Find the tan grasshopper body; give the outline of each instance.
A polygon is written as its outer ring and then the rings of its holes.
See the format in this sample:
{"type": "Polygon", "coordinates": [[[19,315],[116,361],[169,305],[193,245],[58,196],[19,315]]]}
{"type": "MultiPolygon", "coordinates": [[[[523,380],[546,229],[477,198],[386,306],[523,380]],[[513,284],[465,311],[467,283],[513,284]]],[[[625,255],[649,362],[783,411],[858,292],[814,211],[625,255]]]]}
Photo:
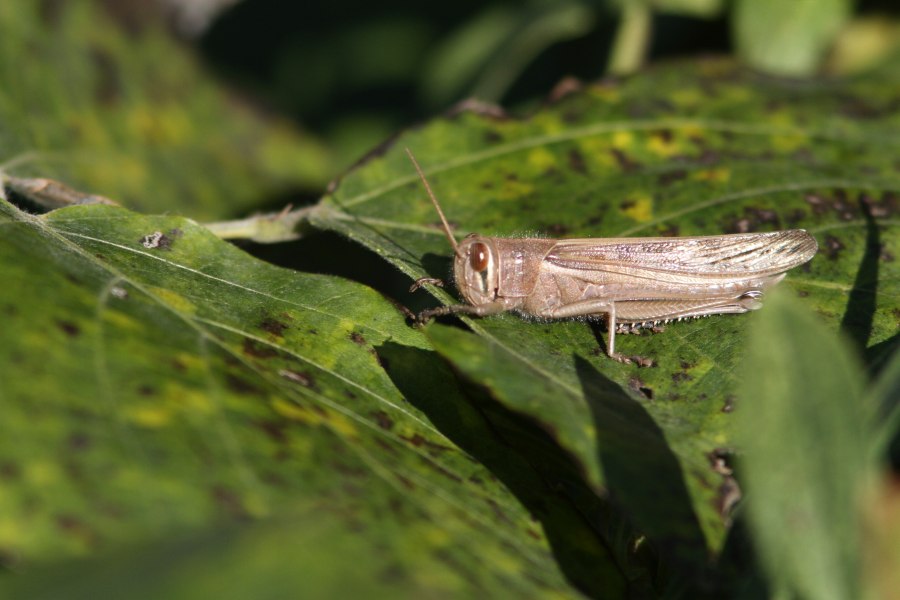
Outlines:
{"type": "Polygon", "coordinates": [[[545,319],[606,316],[609,330],[607,348],[609,356],[625,362],[629,359],[615,352],[614,337],[619,324],[645,324],[718,314],[741,313],[759,308],[764,291],[784,278],[785,272],[809,261],[817,251],[816,239],[803,230],[694,237],[553,239],[488,237],[472,234],[457,245],[436,200],[417,165],[455,251],[454,274],[457,288],[469,304],[441,307],[420,313],[419,321],[446,314],[468,314],[484,316],[510,311],[545,319]]]}

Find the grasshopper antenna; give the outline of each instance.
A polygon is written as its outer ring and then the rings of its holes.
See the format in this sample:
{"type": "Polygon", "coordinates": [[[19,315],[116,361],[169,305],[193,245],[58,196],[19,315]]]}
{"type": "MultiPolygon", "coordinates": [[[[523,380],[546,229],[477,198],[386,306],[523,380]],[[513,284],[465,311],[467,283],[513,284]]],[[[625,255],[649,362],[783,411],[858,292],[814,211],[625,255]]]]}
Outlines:
{"type": "Polygon", "coordinates": [[[446,235],[454,251],[454,254],[459,255],[458,245],[452,234],[448,223],[435,195],[432,191],[428,182],[421,168],[409,148],[404,148],[407,154],[414,166],[441,220],[446,235]]]}

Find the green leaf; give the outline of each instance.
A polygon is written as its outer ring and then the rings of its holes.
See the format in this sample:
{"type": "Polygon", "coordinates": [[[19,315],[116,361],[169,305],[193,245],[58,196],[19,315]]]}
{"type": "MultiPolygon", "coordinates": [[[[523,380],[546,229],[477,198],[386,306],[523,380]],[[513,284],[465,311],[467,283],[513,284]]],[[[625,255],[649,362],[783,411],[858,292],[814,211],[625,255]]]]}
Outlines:
{"type": "MultiPolygon", "coordinates": [[[[24,574],[4,578],[2,584],[69,596],[71,563],[49,571],[37,567],[84,556],[100,557],[78,567],[79,579],[99,585],[108,581],[166,595],[234,583],[240,590],[259,585],[258,596],[302,582],[312,596],[370,588],[407,594],[475,595],[572,593],[558,570],[541,528],[499,480],[439,431],[420,409],[407,401],[381,365],[377,349],[387,344],[425,353],[426,341],[389,302],[368,287],[334,277],[297,273],[257,261],[191,221],[169,216],[151,217],[104,205],[71,207],[35,217],[0,199],[0,431],[0,558],[24,574]],[[138,565],[149,559],[161,572],[138,565]]],[[[450,410],[455,407],[452,382],[441,390],[450,410]]]]}
{"type": "MultiPolygon", "coordinates": [[[[724,4],[724,0],[652,0],[652,5],[654,9],[662,12],[679,14],[703,18],[712,18],[718,15],[722,12],[724,4]]],[[[644,0],[629,0],[632,1],[646,1],[644,0]]]]}
{"type": "Polygon", "coordinates": [[[746,508],[760,559],[776,586],[789,590],[792,596],[818,599],[865,598],[860,588],[861,508],[871,464],[867,461],[866,428],[871,414],[863,400],[863,371],[844,343],[824,327],[816,316],[783,293],[773,296],[749,337],[739,403],[740,441],[745,451],[741,473],[748,497],[746,508]]]}
{"type": "MultiPolygon", "coordinates": [[[[482,101],[499,102],[510,88],[539,54],[555,44],[588,35],[600,20],[611,18],[609,7],[589,0],[571,0],[551,2],[535,0],[517,6],[488,3],[436,46],[429,57],[420,86],[421,92],[430,106],[441,107],[459,99],[464,92],[482,101]]],[[[611,2],[622,15],[621,21],[625,24],[618,33],[619,40],[613,53],[625,55],[614,60],[613,72],[632,72],[643,62],[648,45],[653,10],[709,18],[722,12],[722,0],[621,0],[611,2]]],[[[603,54],[598,50],[596,59],[598,66],[603,54]]]]}
{"type": "Polygon", "coordinates": [[[733,29],[739,56],[752,67],[777,75],[798,77],[814,75],[819,69],[826,53],[851,13],[851,0],[825,0],[786,2],[775,0],[737,0],[732,16],[733,29]]]}
{"type": "Polygon", "coordinates": [[[872,457],[876,460],[883,461],[888,459],[888,452],[893,451],[893,456],[900,456],[900,352],[895,349],[889,360],[869,390],[867,396],[867,403],[877,415],[874,421],[875,434],[870,448],[872,457]]]}
{"type": "Polygon", "coordinates": [[[176,40],[172,39],[151,6],[103,9],[104,3],[88,0],[57,2],[10,0],[0,6],[0,159],[0,167],[22,176],[57,178],[76,188],[102,194],[136,209],[177,212],[205,219],[247,211],[261,199],[298,188],[321,188],[331,172],[328,155],[319,143],[284,122],[267,122],[220,88],[176,40]]]}
{"type": "MultiPolygon", "coordinates": [[[[621,82],[592,85],[524,118],[473,110],[437,119],[407,134],[350,173],[309,215],[314,226],[335,230],[373,250],[412,278],[446,276],[450,271],[450,252],[438,219],[402,149],[408,146],[418,157],[458,236],[475,231],[487,235],[542,235],[574,237],[719,234],[804,227],[817,238],[821,251],[808,266],[793,271],[781,285],[800,297],[834,329],[842,328],[875,362],[899,327],[894,309],[900,293],[900,236],[896,235],[900,178],[893,163],[900,147],[900,115],[890,107],[900,76],[897,65],[866,77],[843,82],[785,83],[759,77],[718,60],[662,66],[621,82]]],[[[722,475],[710,467],[709,454],[733,445],[732,405],[738,364],[742,363],[747,332],[756,324],[754,315],[724,316],[667,325],[664,333],[617,337],[620,352],[653,358],[657,367],[646,369],[616,363],[602,355],[602,338],[583,322],[531,322],[507,315],[465,322],[497,347],[517,354],[563,396],[581,395],[580,365],[588,365],[644,406],[676,456],[708,547],[719,549],[726,527],[722,475]]],[[[597,435],[584,400],[572,409],[584,419],[563,419],[549,400],[527,408],[536,422],[552,426],[557,440],[585,438],[585,446],[578,457],[595,487],[603,484],[589,441],[597,435]]],[[[435,296],[446,305],[459,302],[451,293],[434,289],[435,296]]]]}

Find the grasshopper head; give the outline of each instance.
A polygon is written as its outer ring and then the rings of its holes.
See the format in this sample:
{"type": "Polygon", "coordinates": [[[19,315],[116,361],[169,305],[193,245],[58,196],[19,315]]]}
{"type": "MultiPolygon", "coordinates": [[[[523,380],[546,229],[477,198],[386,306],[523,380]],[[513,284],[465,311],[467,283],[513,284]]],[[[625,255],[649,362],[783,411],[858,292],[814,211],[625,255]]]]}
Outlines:
{"type": "Polygon", "coordinates": [[[481,237],[476,234],[471,234],[460,243],[457,250],[454,265],[454,273],[457,288],[467,301],[475,306],[492,302],[496,299],[499,280],[497,253],[490,238],[481,237]]]}

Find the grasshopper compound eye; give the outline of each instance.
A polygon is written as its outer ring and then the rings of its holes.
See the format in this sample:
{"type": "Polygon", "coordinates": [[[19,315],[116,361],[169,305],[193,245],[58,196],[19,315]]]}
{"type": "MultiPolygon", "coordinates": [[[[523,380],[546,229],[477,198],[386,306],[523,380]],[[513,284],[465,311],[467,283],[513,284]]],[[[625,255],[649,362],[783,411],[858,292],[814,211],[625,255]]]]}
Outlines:
{"type": "Polygon", "coordinates": [[[487,269],[489,260],[489,250],[485,244],[478,242],[472,244],[469,251],[469,259],[471,268],[476,272],[480,273],[487,269]]]}

